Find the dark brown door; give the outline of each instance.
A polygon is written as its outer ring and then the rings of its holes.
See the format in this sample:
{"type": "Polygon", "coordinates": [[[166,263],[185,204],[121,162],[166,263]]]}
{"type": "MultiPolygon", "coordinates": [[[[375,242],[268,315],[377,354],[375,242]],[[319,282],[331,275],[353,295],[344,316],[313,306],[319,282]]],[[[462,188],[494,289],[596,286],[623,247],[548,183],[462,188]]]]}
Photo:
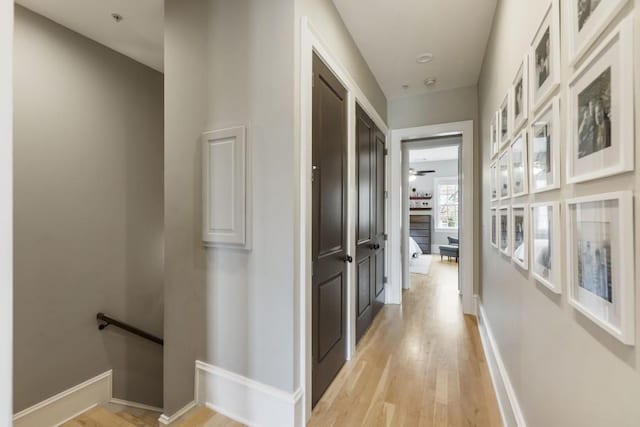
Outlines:
{"type": "Polygon", "coordinates": [[[377,128],[375,128],[374,137],[374,144],[375,148],[374,152],[375,188],[375,229],[374,233],[375,237],[375,281],[373,305],[373,316],[375,317],[385,303],[385,290],[387,281],[385,265],[386,243],[385,220],[385,212],[386,198],[385,183],[386,177],[385,173],[386,139],[385,135],[377,128]]]}
{"type": "Polygon", "coordinates": [[[384,303],[385,272],[384,265],[384,250],[385,246],[384,233],[384,208],[385,204],[384,183],[385,137],[358,104],[356,108],[356,141],[357,197],[356,252],[356,341],[358,342],[367,330],[384,303]]]}
{"type": "Polygon", "coordinates": [[[346,90],[323,62],[314,53],[313,66],[312,161],[313,165],[312,284],[312,405],[316,404],[345,362],[346,358],[346,302],[347,270],[346,263],[350,258],[347,254],[347,128],[346,90]]]}

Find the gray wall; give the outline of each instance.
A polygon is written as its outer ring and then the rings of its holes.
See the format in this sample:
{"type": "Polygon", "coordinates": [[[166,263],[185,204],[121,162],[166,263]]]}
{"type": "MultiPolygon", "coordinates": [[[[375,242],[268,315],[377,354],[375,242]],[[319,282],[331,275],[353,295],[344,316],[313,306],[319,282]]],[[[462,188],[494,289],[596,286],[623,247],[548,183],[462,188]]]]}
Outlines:
{"type": "Polygon", "coordinates": [[[162,335],[163,313],[162,280],[162,224],[163,106],[162,75],[121,55],[20,7],[16,7],[15,50],[14,156],[15,226],[14,410],[18,411],[110,369],[114,369],[114,396],[161,407],[162,401],[162,349],[155,344],[111,329],[98,331],[95,315],[100,310],[157,334],[162,335]]]}
{"type": "MultiPolygon", "coordinates": [[[[326,44],[332,55],[336,58],[355,80],[383,120],[387,121],[387,100],[376,79],[351,36],[332,0],[295,0],[295,25],[296,37],[299,32],[301,17],[306,16],[313,27],[321,36],[322,42],[326,44]]],[[[300,50],[296,47],[296,53],[300,50]]]]}
{"type": "Polygon", "coordinates": [[[435,173],[422,176],[418,176],[414,182],[409,183],[409,192],[414,187],[420,192],[429,192],[433,194],[432,204],[433,208],[432,215],[432,248],[435,253],[439,253],[438,245],[444,244],[448,244],[447,237],[458,237],[458,230],[446,231],[439,231],[435,229],[436,202],[435,200],[436,196],[434,192],[434,179],[445,177],[457,177],[459,172],[458,169],[458,160],[443,160],[432,162],[420,162],[410,163],[410,167],[419,170],[436,170],[435,173]]]}
{"type": "Polygon", "coordinates": [[[198,359],[289,392],[294,391],[294,188],[294,47],[293,1],[267,2],[260,0],[217,1],[201,0],[167,0],[165,4],[165,91],[166,95],[165,174],[165,296],[166,300],[165,327],[165,413],[172,413],[193,399],[194,360],[198,359]],[[201,183],[200,136],[202,131],[247,124],[247,136],[252,152],[250,185],[254,188],[249,203],[256,207],[251,226],[253,241],[252,250],[205,249],[201,242],[201,183]]]}
{"type": "MultiPolygon", "coordinates": [[[[3,95],[0,99],[0,138],[3,142],[0,146],[0,306],[0,341],[2,345],[0,352],[0,378],[9,379],[12,375],[13,292],[13,258],[12,254],[13,240],[13,191],[12,187],[13,177],[13,144],[12,123],[13,119],[12,106],[13,101],[11,80],[13,53],[12,45],[13,37],[13,2],[1,2],[0,7],[0,71],[0,91],[3,95]]],[[[12,381],[6,380],[0,384],[0,422],[10,426],[13,412],[12,395],[12,381]]]]}
{"type": "MultiPolygon", "coordinates": [[[[566,295],[556,296],[532,280],[527,273],[520,271],[490,245],[489,234],[490,209],[489,192],[489,123],[505,93],[548,5],[549,1],[503,1],[499,2],[479,84],[482,149],[482,215],[483,221],[482,258],[483,264],[481,296],[488,320],[526,420],[529,426],[637,426],[640,422],[640,353],[637,348],[623,345],[568,305],[566,295]]],[[[636,213],[640,211],[636,189],[640,176],[637,172],[576,185],[567,185],[564,178],[566,160],[564,138],[560,138],[563,177],[561,190],[523,198],[524,202],[563,200],[571,197],[625,189],[634,191],[636,213]]],[[[566,88],[571,73],[563,50],[562,91],[566,88]]],[[[636,265],[640,265],[640,228],[635,224],[636,265]]],[[[633,13],[637,25],[640,13],[632,0],[622,15],[633,13]]],[[[636,130],[640,124],[638,88],[636,84],[636,130]]],[[[636,315],[636,342],[640,342],[640,316],[636,315]]],[[[640,306],[640,292],[636,292],[636,311],[640,306]]],[[[636,67],[635,82],[640,81],[640,67],[636,67]]],[[[640,51],[635,48],[635,64],[639,63],[640,51]]],[[[636,150],[636,168],[640,163],[640,150],[636,150]]],[[[640,41],[636,30],[635,42],[640,41]]],[[[563,282],[563,293],[568,290],[563,282]]]]}

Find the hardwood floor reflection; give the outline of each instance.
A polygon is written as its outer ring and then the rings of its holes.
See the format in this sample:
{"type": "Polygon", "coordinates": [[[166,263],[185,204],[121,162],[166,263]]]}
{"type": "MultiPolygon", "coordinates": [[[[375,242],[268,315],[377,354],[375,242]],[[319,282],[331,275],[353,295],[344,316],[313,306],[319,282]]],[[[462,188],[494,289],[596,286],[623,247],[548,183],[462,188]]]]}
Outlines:
{"type": "Polygon", "coordinates": [[[502,426],[496,400],[483,352],[475,318],[462,315],[461,301],[457,291],[457,265],[433,257],[429,275],[411,275],[411,289],[403,292],[403,306],[386,306],[358,346],[356,357],[345,365],[314,410],[309,427],[350,426],[502,426]]]}

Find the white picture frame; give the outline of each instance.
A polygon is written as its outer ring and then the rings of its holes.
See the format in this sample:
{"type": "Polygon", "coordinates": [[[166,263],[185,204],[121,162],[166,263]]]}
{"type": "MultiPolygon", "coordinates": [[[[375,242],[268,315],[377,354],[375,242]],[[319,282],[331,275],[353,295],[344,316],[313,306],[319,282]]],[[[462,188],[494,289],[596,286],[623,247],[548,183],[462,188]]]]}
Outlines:
{"type": "Polygon", "coordinates": [[[535,34],[530,47],[529,72],[531,112],[536,113],[560,85],[561,79],[560,34],[560,11],[559,0],[552,0],[535,34]]]}
{"type": "Polygon", "coordinates": [[[557,95],[551,99],[530,122],[529,129],[529,191],[533,194],[559,189],[561,184],[561,148],[561,125],[560,99],[557,95]]]}
{"type": "Polygon", "coordinates": [[[512,261],[517,265],[524,270],[528,270],[528,252],[529,242],[528,238],[529,232],[528,207],[524,204],[520,204],[511,206],[510,242],[512,261]]]}
{"type": "Polygon", "coordinates": [[[510,222],[510,207],[506,206],[498,208],[498,241],[499,243],[498,248],[501,253],[506,256],[511,257],[510,222]]]}
{"type": "Polygon", "coordinates": [[[529,72],[529,55],[526,53],[516,73],[516,75],[512,83],[511,91],[512,107],[511,109],[512,117],[511,121],[512,125],[512,134],[515,135],[526,123],[528,119],[529,109],[529,82],[528,78],[529,72]]]}
{"type": "Polygon", "coordinates": [[[631,191],[622,191],[572,199],[566,201],[566,228],[568,296],[569,304],[624,344],[635,345],[635,302],[633,196],[631,191]]]}
{"type": "Polygon", "coordinates": [[[490,124],[490,158],[494,158],[498,155],[500,146],[498,139],[499,112],[497,111],[494,115],[492,122],[490,124]]]}
{"type": "Polygon", "coordinates": [[[629,0],[600,0],[596,6],[586,14],[581,8],[580,1],[574,0],[565,2],[566,7],[565,12],[566,17],[567,51],[569,59],[569,65],[574,66],[580,61],[597,39],[604,31],[613,19],[621,10],[629,0]]]}
{"type": "Polygon", "coordinates": [[[587,59],[581,69],[575,73],[569,84],[568,93],[567,122],[569,126],[567,146],[567,183],[583,182],[634,170],[634,111],[633,42],[632,17],[627,17],[601,44],[597,50],[587,59]]]}
{"type": "Polygon", "coordinates": [[[490,208],[490,243],[494,248],[498,249],[498,225],[497,208],[490,208]]]}
{"type": "Polygon", "coordinates": [[[528,139],[527,134],[527,130],[523,129],[518,135],[514,137],[510,145],[510,186],[511,196],[514,198],[520,197],[528,194],[528,152],[527,143],[528,139]]]}
{"type": "Polygon", "coordinates": [[[556,294],[562,294],[562,289],[561,277],[562,273],[561,250],[561,236],[560,232],[561,228],[560,211],[560,202],[532,203],[529,208],[530,228],[530,270],[534,280],[541,284],[556,294]],[[554,258],[558,262],[553,262],[554,258]]]}
{"type": "Polygon", "coordinates": [[[490,198],[491,202],[496,202],[498,199],[498,172],[497,159],[491,163],[489,168],[490,174],[490,198]]]}
{"type": "Polygon", "coordinates": [[[501,200],[505,200],[511,198],[511,185],[510,181],[511,177],[511,170],[510,172],[511,162],[510,149],[508,148],[502,152],[498,159],[497,167],[498,175],[498,198],[501,200]]]}
{"type": "Polygon", "coordinates": [[[511,115],[510,111],[511,99],[511,93],[510,89],[505,96],[502,102],[498,111],[498,124],[499,122],[498,131],[498,135],[500,148],[504,147],[509,143],[511,135],[511,115]]]}

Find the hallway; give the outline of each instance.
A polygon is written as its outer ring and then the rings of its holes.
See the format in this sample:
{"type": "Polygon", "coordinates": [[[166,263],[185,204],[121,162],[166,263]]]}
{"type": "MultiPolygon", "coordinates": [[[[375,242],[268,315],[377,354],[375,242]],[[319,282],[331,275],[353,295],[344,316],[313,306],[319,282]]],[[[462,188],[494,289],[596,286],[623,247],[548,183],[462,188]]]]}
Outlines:
{"type": "Polygon", "coordinates": [[[412,288],[403,293],[403,306],[386,306],[358,346],[356,357],[345,365],[314,410],[309,426],[433,426],[448,425],[501,426],[499,411],[485,360],[475,319],[463,316],[456,287],[457,264],[439,260],[436,256],[432,261],[429,275],[412,274],[412,288]]]}

